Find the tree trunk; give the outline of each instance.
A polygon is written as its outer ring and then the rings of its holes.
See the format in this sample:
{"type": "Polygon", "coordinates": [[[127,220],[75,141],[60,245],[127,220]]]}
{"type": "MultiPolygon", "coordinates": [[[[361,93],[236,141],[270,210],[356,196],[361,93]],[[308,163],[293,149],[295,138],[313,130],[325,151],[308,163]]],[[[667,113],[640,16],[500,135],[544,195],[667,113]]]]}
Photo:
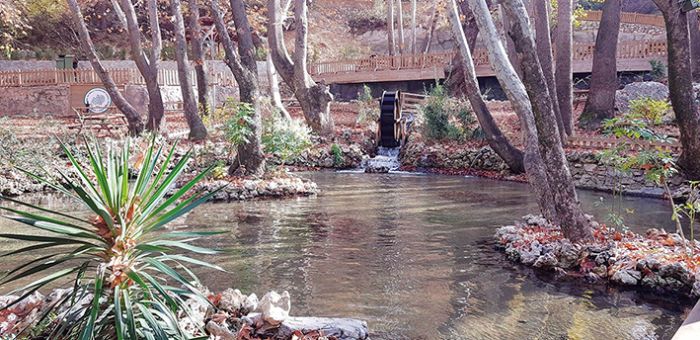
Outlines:
{"type": "Polygon", "coordinates": [[[130,0],[120,0],[122,11],[126,20],[129,44],[130,46],[130,53],[145,81],[147,90],[149,97],[148,112],[148,119],[146,123],[146,128],[150,131],[158,131],[164,114],[164,106],[160,89],[158,82],[158,73],[160,57],[162,46],[158,17],[157,5],[154,0],[147,0],[150,24],[152,28],[151,41],[152,48],[150,56],[147,57],[142,47],[141,32],[134,7],[130,0]]]}
{"type": "Polygon", "coordinates": [[[395,29],[394,10],[394,0],[387,0],[388,11],[387,12],[387,25],[388,43],[388,47],[389,55],[393,56],[396,55],[395,29]]]}
{"type": "Polygon", "coordinates": [[[548,93],[550,94],[556,119],[557,125],[562,141],[566,141],[567,136],[563,125],[563,121],[559,111],[559,108],[555,82],[553,59],[552,51],[551,34],[549,23],[549,19],[550,9],[549,0],[532,0],[532,8],[535,24],[537,52],[548,87],[548,93]]]}
{"type": "Polygon", "coordinates": [[[602,15],[596,39],[593,60],[589,94],[583,111],[579,119],[580,126],[587,129],[598,129],[603,120],[614,117],[615,113],[614,103],[615,93],[619,85],[617,76],[616,55],[621,15],[621,6],[622,0],[606,0],[602,9],[602,15]]]}
{"type": "Polygon", "coordinates": [[[554,220],[556,216],[554,204],[550,189],[545,166],[538,148],[538,138],[530,101],[526,91],[515,70],[510,62],[501,37],[494,23],[485,0],[469,0],[469,6],[473,12],[489,56],[490,63],[501,86],[520,120],[522,130],[525,136],[524,163],[525,170],[543,216],[549,220],[554,220]]]}
{"type": "Polygon", "coordinates": [[[404,36],[403,17],[402,0],[396,0],[397,2],[398,17],[397,15],[398,24],[397,22],[398,28],[398,37],[399,39],[398,44],[399,50],[399,54],[403,54],[403,49],[405,42],[404,36]]]}
{"type": "Polygon", "coordinates": [[[681,4],[675,0],[654,0],[664,16],[667,35],[668,51],[668,80],[671,103],[674,111],[680,132],[680,140],[683,150],[679,163],[689,180],[700,180],[700,113],[694,99],[692,83],[691,57],[689,33],[688,28],[687,15],[681,11],[681,4]]]}
{"type": "Polygon", "coordinates": [[[196,77],[199,107],[203,116],[210,114],[210,104],[208,72],[207,66],[204,55],[203,47],[204,39],[202,29],[199,21],[200,17],[198,0],[188,0],[190,13],[189,20],[189,24],[191,35],[192,55],[196,77]]]}
{"type": "Polygon", "coordinates": [[[699,83],[700,83],[700,29],[698,15],[698,10],[693,10],[688,12],[688,23],[690,36],[691,46],[691,57],[692,63],[693,81],[699,83]]]}
{"type": "Polygon", "coordinates": [[[506,163],[513,172],[518,173],[524,172],[523,153],[512,145],[505,135],[503,135],[488,109],[481,95],[472,58],[469,44],[462,28],[459,12],[455,0],[451,0],[448,4],[449,8],[447,9],[453,32],[460,50],[461,60],[464,72],[463,73],[467,96],[483,131],[486,135],[489,145],[506,163]]]}
{"type": "Polygon", "coordinates": [[[412,29],[411,37],[412,41],[411,42],[411,52],[414,57],[416,55],[417,41],[417,36],[416,17],[416,13],[417,5],[416,0],[411,0],[411,31],[412,29]]]}
{"type": "Polygon", "coordinates": [[[271,56],[276,69],[285,82],[293,91],[303,111],[307,123],[313,131],[325,136],[332,136],[334,132],[333,121],[329,111],[333,97],[327,85],[315,83],[308,73],[307,64],[307,36],[308,22],[306,0],[296,0],[295,4],[296,32],[294,60],[289,56],[284,43],[284,37],[282,32],[279,0],[268,0],[268,13],[270,17],[268,21],[268,34],[271,56]]]}
{"type": "Polygon", "coordinates": [[[435,28],[438,18],[438,1],[440,0],[434,0],[432,7],[432,11],[431,18],[429,25],[428,35],[426,41],[426,43],[424,47],[424,54],[428,53],[430,49],[435,28]]]}
{"type": "Polygon", "coordinates": [[[569,136],[573,135],[573,89],[572,50],[572,0],[557,0],[557,24],[555,30],[556,50],[556,73],[555,82],[560,114],[565,132],[569,136]]]}
{"type": "Polygon", "coordinates": [[[193,91],[187,51],[187,43],[185,33],[184,19],[182,15],[180,0],[171,0],[171,9],[174,19],[175,51],[178,68],[178,76],[183,102],[183,109],[189,129],[189,139],[195,141],[201,141],[207,138],[207,131],[198,113],[197,105],[193,91]]]}
{"type": "Polygon", "coordinates": [[[522,0],[503,0],[506,15],[508,16],[512,26],[509,30],[515,43],[516,51],[520,57],[522,65],[524,83],[532,103],[532,110],[537,130],[537,137],[539,144],[539,150],[547,170],[550,194],[554,196],[554,205],[556,213],[555,223],[559,224],[565,237],[573,241],[592,239],[592,228],[580,206],[572,177],[570,173],[558,130],[554,108],[554,104],[549,93],[546,79],[539,60],[536,47],[527,17],[522,15],[526,10],[522,0]]]}
{"type": "MultiPolygon", "coordinates": [[[[515,70],[518,76],[522,77],[522,71],[520,66],[520,62],[516,53],[514,43],[508,31],[510,25],[508,17],[504,13],[503,5],[499,2],[496,3],[500,4],[497,6],[501,21],[501,25],[504,33],[503,39],[505,42],[506,49],[509,61],[515,70]]],[[[530,15],[525,12],[524,15],[530,15]]]]}
{"type": "Polygon", "coordinates": [[[86,25],[80,8],[76,0],[67,0],[80,38],[82,50],[89,56],[92,67],[100,78],[106,90],[119,110],[123,113],[127,120],[130,135],[135,136],[140,134],[144,130],[144,125],[141,116],[129,102],[124,97],[119,91],[109,72],[104,68],[98,56],[86,25]]]}
{"type": "Polygon", "coordinates": [[[270,90],[271,100],[274,106],[279,112],[282,117],[287,120],[291,120],[291,116],[284,106],[281,96],[279,84],[278,74],[276,70],[270,54],[268,52],[266,60],[268,80],[270,86],[270,90]]]}
{"type": "Polygon", "coordinates": [[[262,149],[262,126],[258,100],[257,66],[254,57],[254,51],[249,51],[254,48],[251,31],[242,0],[231,0],[232,7],[238,40],[238,54],[236,51],[226,26],[217,0],[211,0],[210,6],[213,18],[223,45],[226,57],[225,62],[234,75],[239,86],[240,101],[253,105],[252,120],[249,126],[251,133],[247,142],[238,147],[236,158],[229,169],[229,174],[262,175],[265,167],[265,161],[262,149]]]}

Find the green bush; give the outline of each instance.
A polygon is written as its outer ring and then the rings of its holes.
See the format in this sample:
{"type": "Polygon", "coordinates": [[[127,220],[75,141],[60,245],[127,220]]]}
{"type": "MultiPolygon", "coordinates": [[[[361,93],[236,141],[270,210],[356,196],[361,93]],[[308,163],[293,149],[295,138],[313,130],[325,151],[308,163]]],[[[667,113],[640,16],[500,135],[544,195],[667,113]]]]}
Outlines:
{"type": "Polygon", "coordinates": [[[650,74],[652,78],[656,81],[659,81],[665,79],[667,75],[667,68],[663,61],[659,60],[651,60],[649,61],[651,69],[650,74]]]}
{"type": "Polygon", "coordinates": [[[639,99],[631,100],[629,104],[630,106],[630,111],[629,115],[632,117],[637,117],[643,119],[646,123],[648,125],[652,126],[661,124],[664,116],[673,108],[666,100],[657,100],[649,98],[641,98],[639,99]]]}
{"type": "Polygon", "coordinates": [[[339,145],[334,143],[330,148],[330,152],[333,158],[334,166],[339,166],[343,164],[344,162],[344,157],[342,151],[342,150],[339,145]]]}
{"type": "Polygon", "coordinates": [[[281,164],[285,164],[311,146],[311,131],[301,119],[286,120],[275,114],[272,118],[264,120],[262,140],[265,152],[272,154],[278,157],[281,164]]]}
{"type": "Polygon", "coordinates": [[[422,107],[423,119],[423,136],[429,140],[442,140],[447,139],[461,141],[470,138],[475,127],[473,127],[476,121],[470,107],[469,103],[464,100],[448,97],[443,85],[437,84],[429,93],[429,97],[426,102],[422,107]]]}
{"type": "Polygon", "coordinates": [[[15,330],[20,339],[31,333],[42,332],[37,338],[48,339],[187,339],[194,336],[178,326],[179,315],[190,313],[185,301],[192,298],[208,303],[197,287],[199,281],[188,266],[192,265],[220,270],[217,266],[191,258],[183,253],[216,254],[213,250],[192,245],[192,241],[214,233],[208,232],[173,232],[165,229],[169,223],[192,210],[219,191],[192,194],[192,188],[207,175],[208,170],[196,176],[166,198],[167,194],[186,168],[191,151],[174,163],[175,145],[169,151],[155,146],[155,137],[147,149],[133,155],[128,141],[122,146],[104,151],[95,143],[87,143],[87,166],[82,166],[68,146],[61,144],[63,152],[69,160],[78,179],[59,171],[63,183],[58,184],[32,173],[26,173],[82,204],[91,213],[89,217],[76,216],[73,211],[55,211],[8,198],[1,198],[24,208],[0,207],[6,213],[4,217],[33,228],[31,233],[4,233],[0,237],[12,241],[24,241],[32,244],[2,255],[29,256],[35,259],[21,264],[2,278],[2,286],[23,280],[29,283],[6,294],[22,294],[3,308],[11,308],[44,286],[72,288],[36,320],[41,326],[34,330],[15,330]],[[132,167],[136,169],[135,177],[130,176],[132,167]],[[44,251],[40,256],[35,252],[40,249],[44,251]]]}
{"type": "Polygon", "coordinates": [[[224,126],[224,134],[226,139],[230,142],[232,147],[236,148],[247,143],[253,132],[252,128],[254,111],[255,109],[252,104],[239,102],[229,98],[225,103],[214,115],[216,117],[221,117],[225,119],[224,126]]]}
{"type": "Polygon", "coordinates": [[[359,125],[363,125],[375,123],[379,120],[379,116],[380,112],[379,108],[378,101],[373,98],[370,87],[365,84],[363,88],[358,97],[357,104],[358,102],[358,116],[356,122],[359,125]]]}

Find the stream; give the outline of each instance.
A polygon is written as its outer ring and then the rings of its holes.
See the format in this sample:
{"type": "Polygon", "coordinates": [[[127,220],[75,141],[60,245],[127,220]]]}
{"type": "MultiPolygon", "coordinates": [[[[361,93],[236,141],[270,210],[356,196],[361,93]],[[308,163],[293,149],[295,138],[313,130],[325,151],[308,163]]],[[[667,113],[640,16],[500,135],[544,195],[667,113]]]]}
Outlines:
{"type": "MultiPolygon", "coordinates": [[[[287,199],[205,204],[174,225],[173,229],[223,230],[228,232],[200,244],[225,250],[223,254],[203,258],[224,267],[228,272],[199,271],[203,284],[216,291],[231,287],[260,295],[269,290],[287,290],[292,294],[292,315],[349,317],[367,320],[374,339],[670,339],[695,301],[682,298],[665,299],[654,294],[600,285],[558,281],[549,275],[511,263],[493,247],[495,229],[537,209],[534,194],[525,184],[466,177],[410,174],[319,173],[302,174],[318,183],[321,193],[316,196],[287,199]]],[[[642,232],[651,227],[673,228],[668,203],[660,200],[624,197],[624,207],[635,212],[625,220],[634,232],[642,232]]],[[[610,195],[580,190],[584,210],[602,218],[611,202],[610,195]]],[[[51,207],[75,210],[75,206],[51,195],[43,195],[34,199],[51,207]]],[[[3,218],[0,222],[0,232],[21,232],[26,229],[3,218]]],[[[16,256],[0,262],[0,270],[6,270],[26,258],[16,256]]],[[[17,249],[22,245],[0,239],[0,250],[17,249]]]]}

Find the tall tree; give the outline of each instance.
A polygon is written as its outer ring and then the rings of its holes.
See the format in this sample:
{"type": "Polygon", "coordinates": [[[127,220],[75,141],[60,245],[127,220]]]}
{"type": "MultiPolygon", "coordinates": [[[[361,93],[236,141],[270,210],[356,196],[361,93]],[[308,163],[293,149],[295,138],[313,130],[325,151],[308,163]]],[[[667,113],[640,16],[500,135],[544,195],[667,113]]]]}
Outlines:
{"type": "Polygon", "coordinates": [[[470,6],[473,10],[488,51],[491,64],[502,87],[508,96],[515,110],[519,114],[523,128],[527,135],[525,155],[525,166],[530,181],[538,196],[547,195],[548,199],[539,198],[540,208],[545,216],[552,219],[561,226],[564,235],[575,242],[592,237],[590,226],[580,207],[571,176],[569,172],[557,126],[551,99],[548,93],[548,87],[538,58],[536,46],[527,16],[521,15],[527,11],[521,0],[503,0],[503,8],[511,26],[507,30],[513,39],[523,70],[524,84],[517,75],[508,58],[490,14],[485,0],[470,0],[470,6]]]}
{"type": "Polygon", "coordinates": [[[148,56],[142,45],[147,44],[143,40],[134,5],[130,0],[115,0],[111,2],[116,5],[114,8],[118,16],[123,19],[123,23],[127,32],[130,49],[130,54],[143,78],[144,78],[149,99],[148,108],[149,113],[146,128],[151,131],[155,131],[159,130],[164,113],[164,106],[162,96],[158,82],[159,63],[161,59],[162,43],[161,31],[159,26],[158,7],[156,0],[146,0],[148,10],[149,24],[151,33],[150,42],[151,49],[148,56]]]}
{"type": "Polygon", "coordinates": [[[524,166],[530,184],[534,191],[541,213],[549,220],[555,220],[556,213],[547,175],[547,170],[538,148],[537,130],[532,112],[532,107],[527,92],[510,60],[499,31],[496,27],[486,1],[478,0],[469,0],[469,6],[472,10],[489,57],[490,63],[500,84],[520,121],[525,140],[524,153],[524,166]]]}
{"type": "Polygon", "coordinates": [[[617,49],[621,15],[621,8],[622,0],[606,0],[603,6],[601,19],[597,33],[593,59],[589,94],[584,108],[579,120],[580,126],[589,129],[598,129],[601,122],[605,119],[614,117],[615,112],[614,103],[615,93],[619,85],[617,75],[617,49]]]}
{"type": "Polygon", "coordinates": [[[434,0],[432,6],[432,10],[429,25],[428,34],[424,48],[423,53],[428,53],[431,46],[435,28],[437,24],[438,16],[438,10],[439,0],[434,0]]]}
{"type": "Polygon", "coordinates": [[[573,40],[572,29],[572,0],[557,0],[557,24],[555,28],[556,54],[555,59],[555,82],[560,114],[566,135],[572,136],[574,131],[573,122],[573,112],[572,51],[573,40]]]}
{"type": "Polygon", "coordinates": [[[536,126],[540,153],[546,167],[550,191],[553,196],[556,215],[555,221],[560,225],[563,233],[566,237],[574,241],[592,238],[592,229],[590,223],[581,209],[573,181],[558,130],[554,108],[554,103],[548,89],[547,82],[537,52],[536,46],[527,16],[522,15],[526,10],[524,3],[520,0],[503,0],[505,13],[509,18],[512,26],[509,30],[515,44],[516,50],[520,58],[523,75],[523,81],[532,104],[532,111],[536,126]]]}
{"type": "Polygon", "coordinates": [[[387,23],[388,45],[389,55],[396,55],[395,27],[394,8],[394,0],[387,0],[387,23]]]}
{"type": "Polygon", "coordinates": [[[331,136],[334,132],[333,118],[330,114],[330,104],[333,98],[327,85],[315,82],[308,73],[307,60],[307,39],[308,31],[307,4],[305,0],[295,0],[295,19],[296,29],[295,46],[293,58],[288,53],[285,45],[281,19],[280,0],[268,0],[268,37],[272,59],[276,69],[285,82],[292,90],[301,107],[308,125],[316,132],[322,135],[331,136]]]}
{"type": "Polygon", "coordinates": [[[84,20],[81,10],[76,0],[68,0],[68,4],[76,27],[77,27],[82,49],[89,57],[90,62],[93,68],[101,80],[115,105],[124,115],[127,120],[130,135],[138,135],[143,131],[144,125],[141,116],[119,91],[114,81],[109,73],[103,66],[97,53],[89,32],[84,20]]]}
{"type": "Polygon", "coordinates": [[[555,82],[551,37],[550,24],[550,0],[531,0],[533,15],[535,23],[536,41],[537,52],[546,81],[548,88],[548,92],[554,105],[553,107],[559,132],[563,141],[566,141],[566,134],[561,116],[559,110],[558,100],[555,82]]]}
{"type": "Polygon", "coordinates": [[[448,4],[448,14],[453,32],[460,50],[461,61],[464,70],[463,74],[467,97],[483,131],[484,131],[490,147],[502,158],[513,172],[518,173],[524,172],[523,157],[523,153],[512,145],[505,135],[501,131],[492,116],[481,95],[471,54],[471,50],[460,21],[460,15],[455,0],[451,0],[448,4]]]}
{"type": "Polygon", "coordinates": [[[416,56],[417,34],[416,17],[416,13],[417,5],[416,0],[411,0],[411,32],[412,30],[411,37],[411,51],[412,55],[416,56]]]}
{"type": "Polygon", "coordinates": [[[257,73],[257,66],[254,56],[254,48],[251,29],[242,0],[231,0],[230,3],[234,18],[234,23],[238,40],[238,52],[235,48],[224,21],[224,17],[217,0],[211,0],[210,6],[213,18],[225,51],[225,62],[232,72],[239,86],[240,102],[251,104],[253,108],[248,126],[251,132],[245,144],[238,146],[236,158],[229,169],[229,174],[261,175],[264,171],[265,161],[262,149],[262,126],[258,99],[259,95],[257,73]]]}
{"type": "Polygon", "coordinates": [[[662,13],[665,21],[668,49],[668,80],[671,103],[674,111],[680,132],[680,139],[683,149],[679,162],[688,178],[694,180],[700,180],[700,113],[693,95],[690,43],[687,16],[681,9],[682,3],[675,0],[653,0],[662,13]]]}
{"type": "Polygon", "coordinates": [[[200,141],[206,139],[207,135],[206,129],[198,113],[198,108],[193,91],[192,81],[189,66],[189,61],[187,53],[187,40],[186,42],[184,19],[181,10],[181,5],[180,0],[171,0],[171,11],[174,18],[174,30],[176,46],[175,51],[178,68],[178,76],[183,102],[183,109],[189,129],[189,139],[195,141],[200,141]]]}
{"type": "Polygon", "coordinates": [[[200,24],[200,15],[199,0],[188,0],[189,8],[189,24],[192,49],[191,47],[197,85],[198,101],[202,115],[208,115],[210,111],[209,80],[208,70],[204,55],[204,33],[200,24]]]}
{"type": "Polygon", "coordinates": [[[690,37],[691,45],[691,58],[692,62],[693,82],[700,82],[700,25],[698,17],[698,10],[693,10],[688,12],[688,21],[690,37]]]}
{"type": "Polygon", "coordinates": [[[404,36],[403,17],[403,13],[402,0],[396,0],[397,2],[397,9],[398,13],[397,17],[398,35],[398,40],[399,54],[403,54],[403,50],[405,42],[404,36]]]}

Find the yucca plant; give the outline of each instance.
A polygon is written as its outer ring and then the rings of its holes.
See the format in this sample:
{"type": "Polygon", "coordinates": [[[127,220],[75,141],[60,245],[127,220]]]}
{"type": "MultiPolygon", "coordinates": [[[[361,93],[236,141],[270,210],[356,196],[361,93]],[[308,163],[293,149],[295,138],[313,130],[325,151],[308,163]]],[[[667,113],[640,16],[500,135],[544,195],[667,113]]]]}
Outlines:
{"type": "MultiPolygon", "coordinates": [[[[77,181],[60,171],[61,184],[51,183],[35,173],[24,172],[84,204],[92,216],[83,218],[70,213],[54,211],[5,197],[3,199],[31,209],[0,208],[6,212],[5,217],[40,230],[42,235],[0,233],[1,238],[33,242],[33,244],[3,255],[31,254],[39,249],[48,252],[10,271],[0,282],[4,285],[22,279],[34,281],[9,293],[22,295],[4,308],[10,308],[46,285],[55,286],[62,282],[69,282],[70,293],[45,310],[38,323],[53,318],[42,336],[51,339],[92,339],[96,338],[119,339],[179,339],[191,337],[178,324],[178,317],[190,313],[185,302],[191,298],[206,300],[199,291],[197,278],[187,265],[205,266],[217,270],[222,268],[190,257],[182,253],[215,254],[214,250],[192,245],[192,241],[216,232],[175,232],[163,230],[168,223],[182,216],[204,202],[216,192],[191,194],[193,187],[204,178],[211,168],[194,177],[171,195],[166,196],[185,169],[190,156],[188,151],[178,162],[174,161],[175,145],[168,150],[156,145],[154,137],[147,148],[132,156],[128,140],[122,147],[107,148],[105,154],[96,142],[85,140],[87,159],[83,167],[65,143],[60,145],[76,173],[77,181]],[[130,158],[137,173],[130,172],[130,158]]],[[[21,336],[32,331],[24,329],[13,332],[21,336]]]]}

